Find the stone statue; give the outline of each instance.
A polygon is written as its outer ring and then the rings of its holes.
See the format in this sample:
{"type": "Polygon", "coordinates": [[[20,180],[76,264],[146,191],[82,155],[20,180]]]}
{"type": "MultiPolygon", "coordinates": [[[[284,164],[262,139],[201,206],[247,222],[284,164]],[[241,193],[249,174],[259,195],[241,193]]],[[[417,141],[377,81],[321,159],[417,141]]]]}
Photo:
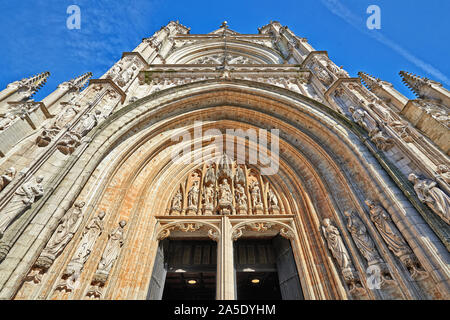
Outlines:
{"type": "Polygon", "coordinates": [[[195,209],[197,209],[198,205],[198,201],[199,187],[198,188],[199,182],[197,181],[195,181],[188,193],[188,208],[195,209]]]}
{"type": "Polygon", "coordinates": [[[120,250],[124,242],[124,228],[126,224],[125,220],[119,221],[119,226],[110,233],[108,242],[104,251],[96,273],[105,275],[106,277],[110,271],[120,252],[120,250]]]}
{"type": "Polygon", "coordinates": [[[94,245],[96,240],[102,232],[104,227],[103,226],[103,219],[105,215],[105,211],[101,211],[98,215],[91,220],[83,232],[81,241],[78,246],[76,251],[71,260],[68,269],[72,264],[72,266],[76,264],[83,266],[90,254],[94,245]]]}
{"type": "Polygon", "coordinates": [[[44,190],[42,184],[41,184],[44,178],[43,176],[39,176],[31,181],[25,183],[20,187],[17,190],[12,198],[0,213],[0,236],[2,236],[7,228],[13,220],[30,208],[32,204],[37,200],[35,199],[44,195],[44,190]]]}
{"type": "Polygon", "coordinates": [[[341,237],[339,231],[336,227],[332,225],[330,219],[326,218],[323,221],[322,231],[327,241],[328,247],[339,266],[342,270],[351,268],[351,262],[350,257],[341,237]]]}
{"type": "Polygon", "coordinates": [[[16,169],[14,167],[10,167],[12,168],[7,169],[3,175],[1,176],[0,177],[0,193],[14,178],[16,173],[16,169]]]}
{"type": "Polygon", "coordinates": [[[408,178],[414,185],[414,190],[415,190],[420,201],[424,203],[433,211],[437,214],[448,224],[450,224],[450,198],[440,189],[436,186],[436,182],[430,180],[424,179],[419,179],[418,176],[413,173],[411,173],[408,178]]]}
{"type": "Polygon", "coordinates": [[[316,65],[312,68],[315,73],[317,77],[325,86],[329,86],[333,81],[333,79],[326,70],[322,66],[316,65]]]}
{"type": "Polygon", "coordinates": [[[371,219],[391,252],[404,264],[411,274],[415,280],[427,278],[428,274],[422,267],[420,263],[393,222],[386,210],[372,201],[367,199],[365,202],[370,210],[371,219]]]}
{"type": "Polygon", "coordinates": [[[96,126],[101,120],[101,111],[99,110],[95,110],[95,112],[83,116],[80,122],[73,131],[82,137],[84,136],[96,126]]]}
{"type": "Polygon", "coordinates": [[[386,210],[369,199],[364,202],[366,203],[370,210],[370,216],[380,234],[386,243],[389,249],[399,258],[406,254],[412,253],[408,246],[403,237],[398,230],[386,210]]]}
{"type": "Polygon", "coordinates": [[[240,184],[238,184],[235,189],[236,197],[236,202],[239,207],[243,207],[247,208],[247,196],[244,187],[240,184]]]}
{"type": "Polygon", "coordinates": [[[172,200],[171,210],[180,212],[182,208],[182,194],[180,190],[178,190],[176,194],[174,196],[172,200]]]}
{"type": "Polygon", "coordinates": [[[122,63],[123,62],[119,61],[112,67],[110,71],[105,78],[114,79],[119,75],[122,70],[122,63]]]}
{"type": "Polygon", "coordinates": [[[54,261],[57,257],[64,249],[73,237],[75,233],[78,229],[82,221],[83,215],[82,209],[86,203],[83,202],[76,202],[74,205],[66,214],[62,219],[55,232],[42,252],[36,263],[36,265],[43,267],[47,269],[52,265],[54,261]]]}
{"type": "Polygon", "coordinates": [[[134,76],[134,72],[137,68],[137,67],[134,63],[133,65],[123,72],[122,73],[118,80],[118,84],[122,87],[126,85],[133,77],[134,76]]]}
{"type": "Polygon", "coordinates": [[[446,183],[450,184],[450,170],[448,166],[444,164],[440,164],[442,165],[438,165],[437,170],[437,172],[442,178],[446,183]]]}
{"type": "Polygon", "coordinates": [[[101,211],[98,215],[91,220],[86,227],[83,232],[80,243],[79,243],[75,252],[67,266],[62,277],[62,281],[57,285],[56,290],[62,290],[71,291],[74,289],[76,281],[77,281],[80,275],[85,263],[87,260],[97,239],[103,231],[104,227],[103,219],[105,215],[105,211],[101,211]]]}
{"type": "Polygon", "coordinates": [[[369,265],[376,264],[383,262],[376,249],[373,241],[369,235],[365,226],[359,217],[351,210],[348,210],[343,213],[347,218],[347,227],[350,232],[355,243],[358,249],[368,262],[369,265]]]}
{"type": "Polygon", "coordinates": [[[252,204],[254,208],[262,206],[261,196],[260,194],[260,190],[259,186],[257,182],[254,182],[251,186],[251,190],[252,204]]]}
{"type": "Polygon", "coordinates": [[[351,106],[349,108],[349,112],[352,114],[353,120],[366,130],[368,132],[370,137],[374,136],[379,130],[376,120],[371,117],[367,112],[361,109],[355,109],[355,107],[351,106]]]}
{"type": "Polygon", "coordinates": [[[383,131],[379,130],[378,132],[374,133],[372,137],[371,136],[371,141],[372,141],[376,144],[377,148],[383,151],[387,151],[391,148],[393,147],[393,142],[392,138],[388,137],[383,131]]]}
{"type": "Polygon", "coordinates": [[[204,206],[213,206],[214,198],[214,188],[210,185],[204,187],[203,198],[203,202],[204,206]]]}
{"type": "Polygon", "coordinates": [[[40,135],[36,138],[36,142],[39,147],[45,147],[49,145],[53,139],[60,131],[61,130],[55,127],[51,127],[50,129],[44,129],[40,135]]]}
{"type": "Polygon", "coordinates": [[[67,132],[65,136],[57,143],[57,147],[59,151],[66,155],[68,154],[72,154],[81,143],[81,138],[82,138],[78,133],[72,132],[67,132]]]}
{"type": "Polygon", "coordinates": [[[268,202],[269,206],[273,206],[278,207],[278,200],[275,194],[271,188],[269,188],[268,193],[268,202]]]}
{"type": "Polygon", "coordinates": [[[230,186],[227,180],[225,178],[219,186],[219,190],[218,195],[219,199],[219,203],[232,203],[232,195],[230,186]]]}
{"type": "Polygon", "coordinates": [[[64,111],[57,116],[53,124],[53,127],[56,128],[61,129],[77,115],[80,110],[80,106],[79,104],[73,105],[75,104],[71,104],[67,105],[64,111]]]}

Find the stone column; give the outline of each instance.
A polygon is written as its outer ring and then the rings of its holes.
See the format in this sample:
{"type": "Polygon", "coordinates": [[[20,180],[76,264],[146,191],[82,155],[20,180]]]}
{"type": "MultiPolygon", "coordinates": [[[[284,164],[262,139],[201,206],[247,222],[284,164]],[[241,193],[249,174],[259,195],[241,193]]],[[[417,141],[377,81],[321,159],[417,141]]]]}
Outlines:
{"type": "Polygon", "coordinates": [[[232,230],[232,226],[229,220],[229,218],[225,216],[221,218],[221,237],[218,242],[217,276],[217,287],[216,300],[235,300],[235,287],[234,264],[232,230]]]}

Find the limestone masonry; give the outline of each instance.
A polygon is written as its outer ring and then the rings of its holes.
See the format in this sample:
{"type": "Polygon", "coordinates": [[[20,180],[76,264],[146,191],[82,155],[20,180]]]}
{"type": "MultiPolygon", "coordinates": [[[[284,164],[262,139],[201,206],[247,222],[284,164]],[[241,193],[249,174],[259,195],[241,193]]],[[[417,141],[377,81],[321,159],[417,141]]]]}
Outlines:
{"type": "Polygon", "coordinates": [[[410,101],[388,83],[362,71],[354,79],[323,51],[319,51],[277,21],[258,28],[258,34],[241,34],[230,29],[226,22],[209,34],[191,34],[189,28],[172,21],[127,53],[97,80],[89,72],[62,84],[40,102],[31,98],[51,74],[46,72],[9,84],[0,94],[0,299],[160,299],[175,295],[180,280],[183,286],[198,285],[197,290],[213,290],[215,299],[240,299],[248,276],[277,274],[275,281],[282,299],[449,299],[450,199],[450,92],[439,83],[401,70],[400,76],[418,98],[410,101]],[[276,174],[264,174],[263,161],[249,162],[252,150],[278,156],[276,174]],[[236,150],[245,150],[243,157],[214,153],[214,138],[234,141],[236,150]],[[181,132],[193,134],[197,122],[201,121],[204,140],[172,139],[181,132]],[[270,136],[267,146],[249,134],[277,129],[279,137],[270,136]],[[183,161],[174,161],[173,155],[184,150],[183,161]],[[278,155],[269,142],[278,142],[278,155]],[[200,156],[200,161],[185,161],[200,156]]]}

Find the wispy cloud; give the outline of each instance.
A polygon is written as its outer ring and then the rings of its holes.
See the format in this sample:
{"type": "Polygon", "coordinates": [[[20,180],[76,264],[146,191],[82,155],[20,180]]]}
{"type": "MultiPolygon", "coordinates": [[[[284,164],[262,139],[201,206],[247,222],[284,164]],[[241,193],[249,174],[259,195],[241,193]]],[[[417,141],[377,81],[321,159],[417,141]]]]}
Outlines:
{"type": "Polygon", "coordinates": [[[365,20],[360,16],[355,14],[338,0],[321,0],[321,1],[329,11],[338,16],[357,29],[361,32],[366,34],[393,50],[400,55],[438,80],[447,84],[450,85],[450,79],[440,71],[428,63],[418,58],[402,47],[402,46],[388,38],[379,31],[371,30],[367,29],[365,20]]]}

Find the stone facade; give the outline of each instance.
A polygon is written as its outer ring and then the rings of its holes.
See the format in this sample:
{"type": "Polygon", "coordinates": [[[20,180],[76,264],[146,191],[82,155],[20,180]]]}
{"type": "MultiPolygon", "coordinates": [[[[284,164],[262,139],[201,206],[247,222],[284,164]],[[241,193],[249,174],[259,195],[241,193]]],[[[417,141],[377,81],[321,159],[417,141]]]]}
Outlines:
{"type": "Polygon", "coordinates": [[[316,51],[308,42],[277,22],[272,22],[258,29],[259,34],[239,34],[223,23],[219,29],[208,34],[191,34],[189,29],[177,22],[171,22],[130,52],[125,52],[119,61],[99,79],[91,79],[89,73],[62,84],[40,103],[29,99],[50,75],[45,73],[10,84],[0,94],[0,219],[2,226],[0,244],[0,299],[147,299],[159,243],[164,239],[197,237],[217,241],[217,299],[235,299],[233,267],[233,243],[242,237],[281,236],[290,241],[304,299],[446,299],[450,297],[449,163],[450,142],[448,112],[450,105],[450,93],[438,83],[406,72],[399,73],[418,98],[409,101],[388,83],[362,72],[355,79],[330,59],[326,51],[316,51]],[[254,164],[210,152],[213,144],[203,140],[192,150],[190,141],[171,139],[178,132],[195,132],[195,121],[202,121],[202,129],[217,137],[230,136],[248,152],[264,147],[258,142],[235,131],[279,129],[279,162],[276,174],[264,175],[260,163],[254,164]],[[201,161],[173,161],[173,153],[188,149],[187,157],[206,154],[201,161]],[[380,272],[379,288],[372,288],[369,280],[373,267],[380,272]]]}

